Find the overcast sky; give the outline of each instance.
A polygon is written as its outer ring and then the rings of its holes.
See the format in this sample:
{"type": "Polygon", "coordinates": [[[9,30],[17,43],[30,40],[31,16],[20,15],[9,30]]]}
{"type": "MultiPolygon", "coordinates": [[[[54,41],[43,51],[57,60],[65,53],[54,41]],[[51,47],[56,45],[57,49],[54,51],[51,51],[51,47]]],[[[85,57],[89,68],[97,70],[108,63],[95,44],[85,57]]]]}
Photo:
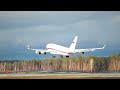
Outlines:
{"type": "MultiPolygon", "coordinates": [[[[1,45],[0,46],[0,50],[5,51],[7,47],[10,47],[7,45],[10,45],[14,47],[14,45],[20,45],[24,46],[28,44],[29,44],[32,46],[36,46],[46,44],[50,42],[51,42],[64,45],[65,44],[69,46],[76,35],[78,36],[78,43],[81,44],[81,42],[91,42],[93,41],[104,44],[107,43],[112,44],[116,44],[120,45],[120,37],[119,39],[120,33],[120,12],[118,11],[0,11],[0,41],[1,45]]],[[[89,47],[89,45],[86,46],[89,47]]],[[[80,45],[79,48],[81,48],[80,45]]]]}

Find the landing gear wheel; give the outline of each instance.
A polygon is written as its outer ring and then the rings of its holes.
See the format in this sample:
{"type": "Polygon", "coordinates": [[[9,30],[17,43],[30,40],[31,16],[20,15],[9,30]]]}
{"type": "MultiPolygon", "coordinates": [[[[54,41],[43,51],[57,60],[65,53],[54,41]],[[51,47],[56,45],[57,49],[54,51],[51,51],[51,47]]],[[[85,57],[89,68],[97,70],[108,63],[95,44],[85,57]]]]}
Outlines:
{"type": "Polygon", "coordinates": [[[65,56],[68,58],[69,58],[69,56],[65,56]]]}
{"type": "Polygon", "coordinates": [[[52,56],[54,58],[57,56],[52,56]]]}
{"type": "Polygon", "coordinates": [[[61,58],[64,58],[62,57],[64,56],[60,55],[61,58]]]}

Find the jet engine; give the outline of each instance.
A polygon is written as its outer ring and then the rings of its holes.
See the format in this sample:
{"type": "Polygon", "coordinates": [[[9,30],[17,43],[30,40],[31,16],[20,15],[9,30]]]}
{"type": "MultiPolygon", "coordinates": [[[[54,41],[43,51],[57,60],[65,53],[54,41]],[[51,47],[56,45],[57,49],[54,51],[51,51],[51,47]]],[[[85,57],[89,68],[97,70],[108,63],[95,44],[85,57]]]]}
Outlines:
{"type": "Polygon", "coordinates": [[[35,53],[38,54],[46,54],[46,52],[36,50],[35,53]]]}
{"type": "Polygon", "coordinates": [[[80,52],[83,54],[84,54],[84,52],[80,52]]]}

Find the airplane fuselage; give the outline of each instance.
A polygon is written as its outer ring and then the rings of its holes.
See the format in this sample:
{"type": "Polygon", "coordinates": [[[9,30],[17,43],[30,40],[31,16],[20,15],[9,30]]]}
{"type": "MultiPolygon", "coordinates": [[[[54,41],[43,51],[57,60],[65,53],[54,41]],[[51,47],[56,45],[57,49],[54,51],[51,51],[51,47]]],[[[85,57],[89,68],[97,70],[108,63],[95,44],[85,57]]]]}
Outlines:
{"type": "Polygon", "coordinates": [[[52,53],[54,58],[55,56],[56,55],[60,55],[62,58],[64,56],[69,57],[71,53],[72,54],[78,52],[84,54],[86,52],[93,51],[97,49],[104,49],[106,45],[105,45],[101,48],[94,48],[80,49],[75,49],[77,41],[77,37],[76,35],[70,46],[68,47],[66,47],[52,43],[47,44],[46,47],[48,49],[33,49],[29,48],[29,44],[28,47],[28,49],[33,50],[34,50],[36,54],[45,54],[49,52],[51,55],[52,53]]]}
{"type": "Polygon", "coordinates": [[[74,51],[69,48],[59,45],[51,43],[49,44],[47,44],[46,47],[49,51],[51,54],[58,54],[65,55],[69,55],[73,53],[73,52],[74,51]]]}

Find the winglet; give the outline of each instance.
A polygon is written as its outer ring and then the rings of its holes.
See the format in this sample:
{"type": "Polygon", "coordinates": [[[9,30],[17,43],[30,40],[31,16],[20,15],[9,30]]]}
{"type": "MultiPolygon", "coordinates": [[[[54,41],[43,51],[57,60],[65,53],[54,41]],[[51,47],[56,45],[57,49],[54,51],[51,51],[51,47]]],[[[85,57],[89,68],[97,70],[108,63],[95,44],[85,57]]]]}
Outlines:
{"type": "Polygon", "coordinates": [[[106,46],[105,44],[103,47],[103,50],[106,46]]]}
{"type": "Polygon", "coordinates": [[[28,48],[26,49],[29,49],[29,45],[27,46],[28,48]]]}

